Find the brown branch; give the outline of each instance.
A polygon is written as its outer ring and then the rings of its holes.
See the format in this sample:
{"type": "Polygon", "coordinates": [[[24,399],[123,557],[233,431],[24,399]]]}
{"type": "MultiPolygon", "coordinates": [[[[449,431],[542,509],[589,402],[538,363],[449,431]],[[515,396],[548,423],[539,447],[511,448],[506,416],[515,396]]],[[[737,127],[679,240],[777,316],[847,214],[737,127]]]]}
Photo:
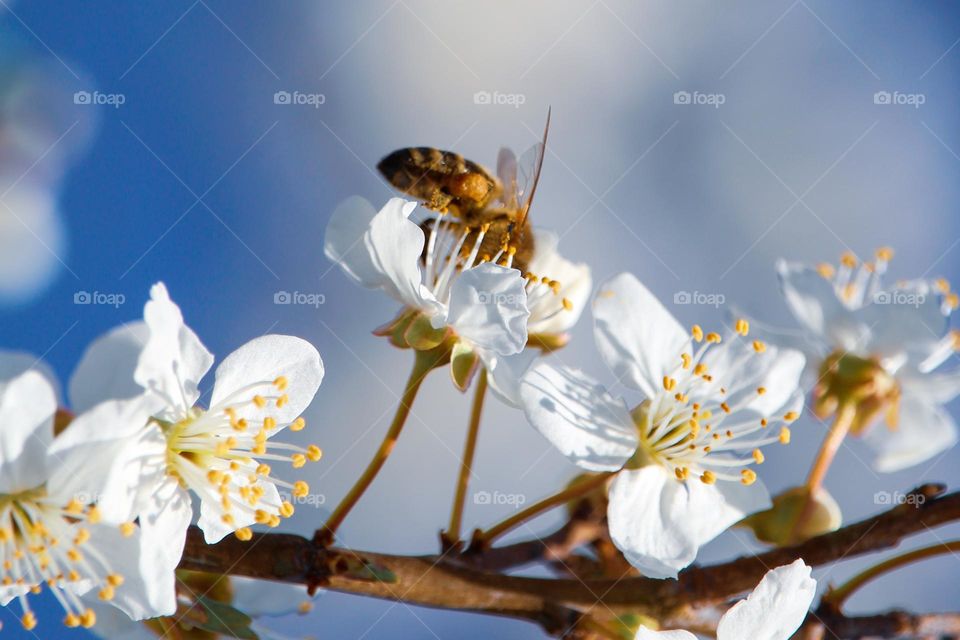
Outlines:
{"type": "MultiPolygon", "coordinates": [[[[914,499],[881,514],[802,543],[708,567],[693,567],[681,573],[679,580],[657,580],[639,577],[587,580],[534,578],[497,574],[469,565],[467,560],[443,556],[409,557],[319,547],[309,540],[297,536],[269,533],[257,535],[247,544],[231,538],[211,547],[204,544],[198,530],[191,530],[181,566],[188,569],[293,582],[423,606],[479,612],[532,620],[542,624],[560,608],[604,616],[626,613],[642,613],[679,626],[694,613],[693,608],[714,606],[754,587],[767,570],[803,558],[809,565],[819,565],[896,546],[904,537],[960,518],[960,492],[938,497],[944,488],[927,484],[911,494],[914,499]],[[359,558],[390,571],[397,578],[392,583],[366,579],[354,569],[359,558]]],[[[513,545],[510,554],[517,554],[519,546],[513,545]]],[[[486,552],[495,557],[497,549],[486,552]]]]}
{"type": "Polygon", "coordinates": [[[960,638],[960,614],[950,613],[915,614],[898,610],[893,610],[879,614],[863,616],[846,616],[822,606],[817,612],[809,615],[807,621],[795,637],[801,640],[830,640],[910,638],[935,638],[943,640],[960,638]]]}

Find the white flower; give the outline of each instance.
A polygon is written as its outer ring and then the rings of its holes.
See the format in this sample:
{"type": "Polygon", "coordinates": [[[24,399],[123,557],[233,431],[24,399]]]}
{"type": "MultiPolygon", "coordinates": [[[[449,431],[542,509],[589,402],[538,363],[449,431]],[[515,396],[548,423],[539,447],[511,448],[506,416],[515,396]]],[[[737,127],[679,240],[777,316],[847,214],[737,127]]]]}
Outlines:
{"type": "Polygon", "coordinates": [[[943,406],[960,393],[960,370],[938,370],[960,345],[960,333],[949,331],[948,317],[958,300],[945,281],[908,281],[887,288],[881,281],[892,251],[880,249],[875,262],[859,265],[853,254],[844,255],[838,268],[825,264],[813,267],[780,261],[777,266],[786,302],[804,331],[798,336],[770,330],[770,339],[806,350],[810,367],[807,378],[816,380],[813,408],[822,418],[833,413],[844,399],[852,399],[857,405],[857,415],[852,432],[866,432],[865,440],[878,452],[873,465],[880,471],[895,471],[918,464],[953,446],[957,440],[957,426],[943,406]],[[879,415],[886,415],[887,428],[869,428],[879,415]]]}
{"type": "Polygon", "coordinates": [[[110,484],[125,480],[105,471],[113,463],[113,436],[130,430],[131,425],[144,424],[150,415],[152,402],[145,395],[129,400],[104,402],[77,416],[60,436],[54,437],[54,417],[57,407],[54,390],[44,376],[33,369],[0,383],[0,560],[0,605],[6,606],[15,598],[23,609],[22,625],[30,631],[38,623],[26,597],[46,584],[65,612],[64,625],[92,627],[97,617],[79,597],[88,593],[121,609],[128,617],[139,619],[172,613],[175,608],[173,591],[164,589],[163,573],[173,576],[174,565],[143,562],[139,528],[112,515],[117,512],[109,502],[110,484]]]}
{"type": "Polygon", "coordinates": [[[749,328],[742,320],[727,339],[694,326],[691,337],[649,291],[630,274],[621,274],[601,287],[594,304],[596,342],[604,360],[626,385],[642,392],[646,399],[631,411],[623,400],[610,395],[601,385],[580,371],[539,364],[524,379],[520,393],[528,420],[567,457],[588,471],[618,472],[609,489],[608,520],[612,539],[632,564],[650,577],[673,577],[695,558],[698,548],[747,515],[771,506],[769,496],[749,466],[763,462],[762,445],[789,441],[790,433],[785,424],[797,418],[803,401],[798,385],[804,361],[799,351],[769,349],[761,342],[743,340],[749,328]]]}
{"type": "Polygon", "coordinates": [[[544,352],[562,347],[569,339],[567,332],[576,324],[590,296],[592,285],[590,268],[582,263],[574,263],[561,256],[557,249],[558,239],[554,232],[534,230],[534,254],[528,266],[529,272],[525,274],[527,298],[530,314],[527,324],[529,338],[528,347],[521,353],[504,357],[491,354],[483,360],[490,375],[490,388],[505,404],[520,407],[520,380],[536,359],[544,352]]]}
{"type": "MultiPolygon", "coordinates": [[[[217,369],[209,408],[198,406],[199,382],[213,365],[213,358],[190,328],[185,325],[179,308],[171,301],[163,284],[156,284],[144,311],[145,323],[115,330],[91,346],[74,378],[105,380],[105,387],[122,393],[128,373],[119,376],[117,370],[136,364],[131,377],[160,402],[151,419],[126,439],[126,447],[114,466],[136,479],[128,485],[112,484],[114,503],[126,507],[131,517],[139,515],[144,541],[156,559],[179,560],[192,516],[190,490],[200,498],[200,526],[208,543],[215,543],[232,531],[243,540],[250,537],[249,525],[256,523],[274,526],[294,512],[291,503],[282,500],[278,487],[297,497],[310,492],[305,481],[290,483],[279,479],[285,472],[275,472],[268,463],[288,464],[295,468],[320,457],[320,449],[312,445],[304,449],[273,438],[287,427],[296,432],[306,426],[300,415],[312,401],[324,373],[317,349],[299,338],[271,334],[252,340],[228,356],[217,369]],[[149,336],[134,360],[136,336],[149,336]]],[[[85,389],[84,383],[76,379],[71,384],[72,394],[85,389]]]]}
{"type": "MultiPolygon", "coordinates": [[[[811,569],[799,558],[791,564],[768,571],[750,595],[730,608],[720,619],[716,636],[717,640],[788,640],[803,622],[816,592],[816,582],[811,576],[811,569]]],[[[685,630],[663,631],[653,631],[641,626],[634,640],[696,640],[696,636],[685,630]]]]}
{"type": "Polygon", "coordinates": [[[504,250],[494,256],[480,256],[479,251],[486,228],[470,229],[444,224],[442,218],[430,225],[429,239],[410,217],[418,204],[393,197],[378,213],[364,198],[352,197],[340,204],[332,215],[325,235],[325,254],[364,287],[380,289],[405,306],[398,318],[383,329],[382,334],[401,336],[405,346],[423,349],[436,347],[449,338],[455,339],[452,370],[458,387],[464,388],[481,360],[516,354],[522,351],[527,341],[527,320],[530,315],[524,281],[518,270],[510,268],[512,253],[504,250]]]}

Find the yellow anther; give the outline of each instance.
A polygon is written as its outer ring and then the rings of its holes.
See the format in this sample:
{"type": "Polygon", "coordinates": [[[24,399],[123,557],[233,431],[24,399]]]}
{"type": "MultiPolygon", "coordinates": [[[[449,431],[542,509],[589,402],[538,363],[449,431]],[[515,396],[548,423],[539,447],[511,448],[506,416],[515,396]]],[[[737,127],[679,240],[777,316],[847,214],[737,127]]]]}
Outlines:
{"type": "Polygon", "coordinates": [[[223,471],[213,469],[207,472],[207,479],[210,483],[215,484],[219,484],[224,477],[223,471]]]}
{"type": "Polygon", "coordinates": [[[271,472],[271,468],[268,464],[260,463],[256,469],[256,474],[264,476],[269,476],[271,472]]]}
{"type": "Polygon", "coordinates": [[[68,572],[67,577],[68,581],[73,582],[77,582],[81,580],[80,574],[75,570],[72,569],[68,572]]]}
{"type": "Polygon", "coordinates": [[[64,625],[69,628],[74,628],[80,626],[80,618],[76,615],[72,613],[68,613],[64,619],[63,622],[64,625]]]}
{"type": "Polygon", "coordinates": [[[725,402],[720,404],[721,409],[727,414],[731,413],[731,409],[728,404],[725,402]]]}
{"type": "Polygon", "coordinates": [[[32,631],[37,625],[37,621],[36,617],[34,613],[29,611],[24,613],[21,619],[22,626],[28,631],[32,631]]]}
{"type": "Polygon", "coordinates": [[[258,408],[262,408],[266,406],[266,401],[264,397],[260,395],[255,395],[252,400],[252,401],[258,408]]]}
{"type": "Polygon", "coordinates": [[[252,532],[250,528],[246,527],[237,530],[235,533],[236,538],[242,541],[248,541],[252,539],[252,532]]]}
{"type": "Polygon", "coordinates": [[[683,369],[689,369],[692,361],[691,355],[686,353],[681,354],[682,365],[683,369]]]}
{"type": "Polygon", "coordinates": [[[753,450],[752,456],[756,464],[761,464],[764,462],[765,458],[761,450],[758,448],[753,450]]]}
{"type": "Polygon", "coordinates": [[[789,444],[791,436],[790,428],[783,426],[779,434],[779,440],[781,444],[789,444]]]}
{"type": "Polygon", "coordinates": [[[64,511],[71,514],[78,514],[83,513],[84,505],[74,498],[69,501],[65,507],[64,511]]]}
{"type": "Polygon", "coordinates": [[[705,470],[700,477],[700,480],[704,483],[710,485],[715,484],[716,480],[716,476],[713,472],[709,470],[705,470]]]}
{"type": "Polygon", "coordinates": [[[92,628],[96,623],[96,615],[93,610],[88,608],[83,613],[80,617],[81,625],[85,628],[92,628]]]}
{"type": "Polygon", "coordinates": [[[945,294],[950,291],[950,284],[948,280],[942,277],[937,279],[934,283],[934,288],[941,293],[945,294]]]}
{"type": "Polygon", "coordinates": [[[767,418],[761,418],[760,423],[761,427],[765,427],[768,426],[768,422],[767,418]]]}
{"type": "Polygon", "coordinates": [[[689,475],[689,469],[685,467],[675,467],[675,474],[677,479],[683,481],[687,479],[689,475]]]}
{"type": "Polygon", "coordinates": [[[703,363],[699,363],[695,366],[693,371],[694,375],[700,375],[704,374],[707,370],[707,365],[703,363]]]}
{"type": "Polygon", "coordinates": [[[99,509],[95,506],[91,506],[87,511],[87,521],[92,524],[96,524],[101,520],[101,515],[99,509]]]}
{"type": "Polygon", "coordinates": [[[273,384],[278,390],[283,391],[287,389],[288,383],[288,379],[284,376],[280,375],[273,382],[273,384]]]}
{"type": "Polygon", "coordinates": [[[704,334],[702,328],[698,325],[694,325],[691,330],[691,334],[693,338],[696,342],[700,342],[704,339],[704,334]]]}
{"type": "Polygon", "coordinates": [[[302,498],[307,496],[309,493],[309,486],[306,482],[301,480],[294,483],[292,493],[294,497],[302,498]]]}
{"type": "Polygon", "coordinates": [[[88,529],[83,528],[79,528],[75,537],[73,541],[75,546],[78,546],[83,544],[90,539],[91,534],[88,529]]]}
{"type": "Polygon", "coordinates": [[[248,427],[247,419],[241,419],[230,422],[235,431],[241,432],[245,431],[248,427]]]}
{"type": "Polygon", "coordinates": [[[270,416],[264,418],[263,423],[263,430],[271,430],[276,428],[277,424],[276,419],[270,416]]]}
{"type": "Polygon", "coordinates": [[[888,262],[892,259],[894,254],[894,250],[890,247],[881,247],[876,250],[875,255],[877,259],[881,261],[888,262]]]}
{"type": "Polygon", "coordinates": [[[759,340],[754,340],[752,345],[756,353],[762,353],[766,351],[766,344],[759,340]]]}
{"type": "Polygon", "coordinates": [[[816,268],[817,272],[825,279],[831,279],[835,274],[835,269],[831,264],[827,263],[820,263],[816,268]]]}
{"type": "Polygon", "coordinates": [[[749,322],[746,320],[741,318],[736,321],[735,328],[736,333],[742,336],[747,336],[749,332],[749,322]]]}
{"type": "Polygon", "coordinates": [[[668,391],[672,391],[676,384],[676,380],[668,376],[663,376],[663,385],[664,389],[668,391]]]}
{"type": "Polygon", "coordinates": [[[289,402],[289,398],[287,394],[282,394],[276,401],[276,407],[281,408],[289,402]]]}
{"type": "Polygon", "coordinates": [[[111,586],[108,585],[100,590],[98,593],[98,598],[103,601],[109,601],[113,599],[115,595],[115,589],[111,586]]]}
{"type": "Polygon", "coordinates": [[[953,310],[957,309],[960,304],[960,297],[956,292],[952,292],[947,294],[945,298],[945,303],[948,309],[953,310]]]}
{"type": "Polygon", "coordinates": [[[282,502],[279,510],[281,515],[286,518],[291,518],[295,510],[293,505],[287,501],[282,502]]]}
{"type": "Polygon", "coordinates": [[[845,267],[852,269],[858,265],[858,260],[854,253],[848,251],[843,254],[840,259],[841,264],[845,267]]]}
{"type": "Polygon", "coordinates": [[[311,461],[316,462],[320,460],[322,456],[322,450],[318,446],[314,445],[309,445],[307,448],[307,456],[311,461]]]}
{"type": "Polygon", "coordinates": [[[133,535],[136,529],[136,525],[132,522],[125,522],[118,526],[123,537],[129,537],[133,535]]]}
{"type": "Polygon", "coordinates": [[[766,388],[762,386],[759,386],[756,391],[758,395],[764,395],[766,392],[766,388]]]}
{"type": "Polygon", "coordinates": [[[226,513],[221,516],[221,521],[226,525],[230,526],[234,525],[235,521],[231,513],[226,513]]]}
{"type": "Polygon", "coordinates": [[[306,462],[306,458],[303,454],[299,453],[294,453],[290,458],[293,468],[300,468],[304,466],[306,462]]]}
{"type": "Polygon", "coordinates": [[[116,587],[120,586],[124,583],[124,579],[122,575],[118,574],[111,574],[107,576],[107,582],[112,586],[116,587]]]}
{"type": "Polygon", "coordinates": [[[741,472],[741,483],[748,486],[753,484],[757,479],[757,475],[753,470],[749,469],[742,469],[741,472]]]}
{"type": "Polygon", "coordinates": [[[717,344],[722,341],[721,337],[718,333],[712,332],[706,335],[706,339],[708,343],[712,343],[717,344]]]}
{"type": "Polygon", "coordinates": [[[78,562],[82,559],[82,555],[78,550],[74,549],[67,550],[67,557],[73,562],[78,562]]]}
{"type": "Polygon", "coordinates": [[[300,431],[305,428],[306,424],[304,418],[299,417],[291,423],[289,427],[290,431],[296,432],[300,431]]]}
{"type": "Polygon", "coordinates": [[[784,421],[789,422],[793,422],[799,418],[799,413],[795,411],[790,411],[783,415],[784,421]]]}
{"type": "Polygon", "coordinates": [[[573,303],[568,299],[569,298],[563,297],[561,303],[563,308],[567,311],[572,311],[574,307],[573,303]]]}
{"type": "Polygon", "coordinates": [[[255,515],[255,521],[260,524],[267,524],[271,518],[271,514],[263,510],[256,510],[255,515]]]}

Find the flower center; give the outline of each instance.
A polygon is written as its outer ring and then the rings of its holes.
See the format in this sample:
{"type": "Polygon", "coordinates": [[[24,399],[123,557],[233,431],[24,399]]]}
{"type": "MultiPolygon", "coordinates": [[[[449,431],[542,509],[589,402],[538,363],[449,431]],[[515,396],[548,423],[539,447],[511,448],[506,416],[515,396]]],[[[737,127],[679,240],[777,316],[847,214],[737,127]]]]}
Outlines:
{"type": "Polygon", "coordinates": [[[877,358],[865,358],[841,351],[835,351],[824,359],[819,371],[818,381],[813,392],[813,410],[818,417],[825,418],[837,412],[840,407],[850,405],[856,407],[856,415],[850,430],[854,433],[861,433],[870,426],[880,413],[884,411],[887,426],[892,430],[897,427],[901,389],[894,376],[885,369],[877,358]]]}
{"type": "MultiPolygon", "coordinates": [[[[284,427],[297,432],[306,426],[301,416],[290,422],[278,423],[275,410],[283,407],[290,401],[285,392],[289,383],[283,375],[273,380],[256,382],[232,394],[208,410],[193,407],[176,423],[158,421],[167,441],[167,473],[178,481],[182,487],[192,489],[205,501],[220,505],[221,519],[225,525],[233,526],[237,523],[236,513],[243,513],[243,520],[275,527],[280,524],[280,518],[293,516],[294,509],[291,499],[304,498],[309,492],[309,486],[302,480],[290,483],[274,477],[271,466],[265,462],[286,462],[299,469],[309,461],[318,461],[323,453],[315,444],[304,448],[270,439],[284,427]],[[267,489],[270,484],[288,490],[290,499],[278,499],[268,494],[267,489]]],[[[248,540],[253,536],[249,528],[241,527],[236,530],[237,538],[248,540]]]]}
{"type": "Polygon", "coordinates": [[[750,328],[745,320],[737,320],[735,333],[725,342],[718,333],[705,334],[698,325],[692,328],[693,343],[698,346],[692,351],[679,354],[677,368],[662,380],[662,389],[634,409],[631,414],[638,433],[640,446],[627,466],[633,468],[656,463],[672,471],[678,480],[685,481],[693,475],[708,485],[718,480],[738,481],[750,486],[756,479],[756,473],[749,466],[763,463],[764,457],[760,447],[775,442],[790,443],[790,430],[786,425],[800,417],[792,410],[778,416],[763,415],[749,406],[761,395],[768,392],[764,387],[746,388],[735,380],[735,374],[744,370],[748,358],[763,357],[767,347],[760,341],[753,341],[749,349],[739,349],[740,353],[729,352],[735,340],[745,338],[750,328]],[[708,362],[724,362],[723,369],[716,378],[708,367],[708,362]]]}
{"type": "MultiPolygon", "coordinates": [[[[93,627],[97,616],[77,597],[78,583],[85,582],[94,585],[101,600],[108,601],[114,598],[115,588],[123,584],[123,577],[111,570],[108,559],[89,543],[92,534],[89,525],[97,525],[100,517],[97,507],[87,503],[90,497],[72,498],[65,506],[52,500],[43,486],[14,494],[0,494],[0,557],[3,563],[0,584],[7,588],[19,588],[18,599],[23,612],[21,623],[26,630],[33,630],[37,624],[37,618],[30,608],[27,595],[40,593],[43,584],[47,585],[66,613],[64,624],[69,627],[93,627]]],[[[121,525],[123,535],[133,534],[133,524],[121,525]]]]}

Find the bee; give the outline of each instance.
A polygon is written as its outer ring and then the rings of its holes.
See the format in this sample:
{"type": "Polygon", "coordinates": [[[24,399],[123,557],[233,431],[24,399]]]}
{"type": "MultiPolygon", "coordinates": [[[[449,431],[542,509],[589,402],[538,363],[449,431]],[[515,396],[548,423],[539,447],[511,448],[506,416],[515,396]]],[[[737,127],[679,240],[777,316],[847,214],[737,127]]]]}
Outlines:
{"type": "Polygon", "coordinates": [[[534,252],[534,240],[527,216],[539,181],[550,120],[549,110],[542,140],[533,146],[518,159],[511,149],[502,147],[498,155],[496,176],[481,165],[453,152],[427,147],[415,147],[399,149],[384,157],[377,165],[378,170],[394,188],[419,200],[427,208],[440,213],[438,217],[426,220],[423,224],[426,232],[435,223],[454,230],[458,228],[469,232],[464,246],[471,246],[482,228],[484,233],[479,252],[483,256],[507,256],[511,266],[525,272],[534,252]]]}

